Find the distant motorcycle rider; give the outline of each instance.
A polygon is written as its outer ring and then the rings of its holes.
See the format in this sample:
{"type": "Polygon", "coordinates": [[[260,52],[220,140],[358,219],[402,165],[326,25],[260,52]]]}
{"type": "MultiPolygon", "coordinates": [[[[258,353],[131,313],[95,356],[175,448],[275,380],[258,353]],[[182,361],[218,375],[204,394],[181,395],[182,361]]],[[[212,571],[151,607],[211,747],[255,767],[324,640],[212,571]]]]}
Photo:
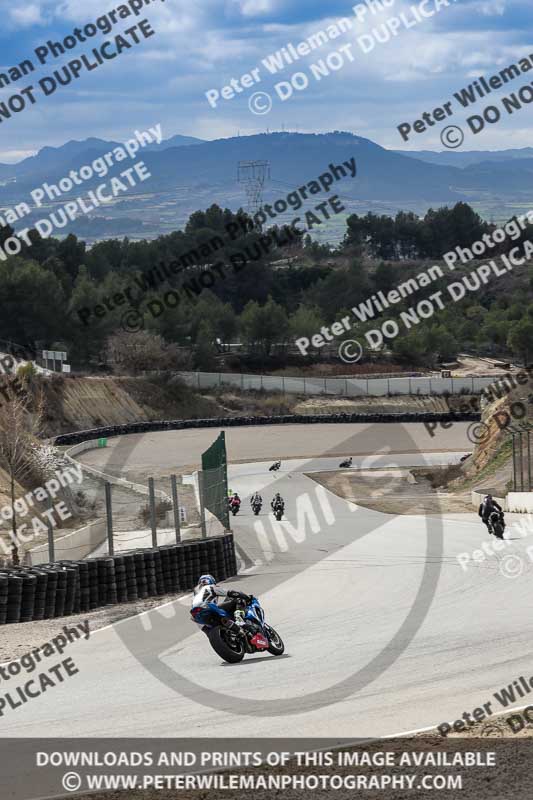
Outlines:
{"type": "Polygon", "coordinates": [[[263,501],[262,497],[257,491],[251,496],[250,500],[250,504],[253,508],[254,505],[262,505],[263,501]]]}
{"type": "Polygon", "coordinates": [[[237,493],[234,493],[234,494],[230,499],[229,503],[230,507],[235,505],[240,508],[241,503],[241,499],[237,493]]]}
{"type": "Polygon", "coordinates": [[[487,494],[484,498],[478,509],[478,514],[481,518],[483,522],[487,527],[490,534],[491,532],[489,519],[492,512],[495,511],[499,513],[502,521],[504,517],[502,508],[494,499],[491,494],[487,494]]]}
{"type": "MultiPolygon", "coordinates": [[[[244,615],[246,608],[253,600],[253,596],[234,590],[227,590],[222,588],[217,585],[216,580],[212,575],[207,574],[200,577],[196,586],[193,590],[193,597],[191,606],[191,610],[201,606],[206,606],[210,603],[214,603],[233,616],[236,624],[242,628],[245,624],[244,615]],[[218,603],[219,596],[226,598],[222,603],[218,603]]],[[[203,631],[207,632],[208,628],[204,626],[203,631]]]]}
{"type": "Polygon", "coordinates": [[[281,507],[282,510],[284,510],[284,501],[279,492],[274,496],[274,497],[271,503],[271,507],[274,511],[277,507],[281,507]]]}

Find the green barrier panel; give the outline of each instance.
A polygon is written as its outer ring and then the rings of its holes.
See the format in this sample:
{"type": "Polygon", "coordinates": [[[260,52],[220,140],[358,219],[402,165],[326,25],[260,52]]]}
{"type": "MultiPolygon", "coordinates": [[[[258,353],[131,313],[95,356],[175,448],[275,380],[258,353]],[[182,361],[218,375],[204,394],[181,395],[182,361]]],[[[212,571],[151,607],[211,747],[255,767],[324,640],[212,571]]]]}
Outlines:
{"type": "Polygon", "coordinates": [[[221,432],[218,438],[202,456],[202,468],[204,476],[204,505],[223,525],[225,529],[229,530],[228,488],[227,469],[227,457],[225,441],[225,433],[221,432]]]}

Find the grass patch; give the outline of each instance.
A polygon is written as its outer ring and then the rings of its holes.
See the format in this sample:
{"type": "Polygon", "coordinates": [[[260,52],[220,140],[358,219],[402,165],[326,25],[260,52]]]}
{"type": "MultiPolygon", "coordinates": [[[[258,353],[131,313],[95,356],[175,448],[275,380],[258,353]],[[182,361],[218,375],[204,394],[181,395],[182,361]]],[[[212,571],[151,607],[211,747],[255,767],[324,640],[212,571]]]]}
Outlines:
{"type": "Polygon", "coordinates": [[[506,439],[502,444],[496,454],[492,457],[490,462],[474,476],[465,478],[460,484],[456,484],[455,488],[473,489],[482,481],[492,475],[499,469],[504,466],[512,457],[512,443],[510,439],[506,439]]]}

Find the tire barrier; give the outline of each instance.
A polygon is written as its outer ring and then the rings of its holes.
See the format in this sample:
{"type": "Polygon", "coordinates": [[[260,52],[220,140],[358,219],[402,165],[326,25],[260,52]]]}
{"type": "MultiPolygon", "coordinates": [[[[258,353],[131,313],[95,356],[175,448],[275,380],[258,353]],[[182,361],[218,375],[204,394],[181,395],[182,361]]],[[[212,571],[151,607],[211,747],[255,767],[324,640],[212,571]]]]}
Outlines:
{"type": "Polygon", "coordinates": [[[481,420],[481,414],[477,412],[404,412],[396,414],[390,413],[373,414],[369,413],[345,413],[309,415],[290,415],[254,417],[216,417],[207,419],[175,420],[130,423],[122,425],[110,426],[59,435],[54,440],[54,445],[74,445],[88,440],[140,433],[199,428],[293,424],[356,423],[409,423],[472,422],[481,420]]]}
{"type": "Polygon", "coordinates": [[[148,549],[126,551],[116,555],[78,561],[61,561],[32,567],[0,568],[0,624],[26,622],[72,615],[119,603],[191,590],[202,573],[211,573],[219,582],[236,575],[237,571],[233,534],[225,535],[197,541],[190,541],[148,549]]]}

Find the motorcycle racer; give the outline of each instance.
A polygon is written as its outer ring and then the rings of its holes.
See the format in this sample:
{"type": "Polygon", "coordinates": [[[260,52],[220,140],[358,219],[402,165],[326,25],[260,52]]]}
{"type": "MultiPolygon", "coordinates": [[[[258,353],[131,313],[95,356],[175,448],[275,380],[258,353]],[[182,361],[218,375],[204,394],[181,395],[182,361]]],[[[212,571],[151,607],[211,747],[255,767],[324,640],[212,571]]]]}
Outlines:
{"type": "MultiPolygon", "coordinates": [[[[244,617],[244,611],[251,602],[254,597],[235,590],[227,590],[220,587],[212,575],[207,574],[200,577],[196,586],[193,590],[193,595],[191,609],[191,613],[194,608],[207,606],[210,603],[214,603],[233,616],[235,623],[240,627],[245,626],[244,617]],[[217,599],[222,597],[226,599],[219,604],[217,599]]],[[[205,626],[202,630],[206,631],[205,626]]]]}
{"type": "Polygon", "coordinates": [[[281,507],[283,511],[284,509],[284,501],[279,492],[274,496],[274,497],[271,503],[271,506],[274,511],[276,507],[281,507]]]}
{"type": "Polygon", "coordinates": [[[230,498],[229,503],[230,507],[235,506],[237,506],[239,509],[241,504],[241,500],[238,494],[239,493],[234,493],[234,495],[230,498]]]}
{"type": "Polygon", "coordinates": [[[478,514],[490,533],[492,532],[490,528],[489,519],[492,512],[495,511],[499,513],[501,521],[504,522],[504,516],[502,507],[495,501],[491,494],[487,494],[480,505],[478,510],[478,514]]]}
{"type": "Polygon", "coordinates": [[[262,497],[257,490],[253,494],[250,499],[250,504],[253,508],[254,505],[262,505],[263,501],[262,497]]]}

